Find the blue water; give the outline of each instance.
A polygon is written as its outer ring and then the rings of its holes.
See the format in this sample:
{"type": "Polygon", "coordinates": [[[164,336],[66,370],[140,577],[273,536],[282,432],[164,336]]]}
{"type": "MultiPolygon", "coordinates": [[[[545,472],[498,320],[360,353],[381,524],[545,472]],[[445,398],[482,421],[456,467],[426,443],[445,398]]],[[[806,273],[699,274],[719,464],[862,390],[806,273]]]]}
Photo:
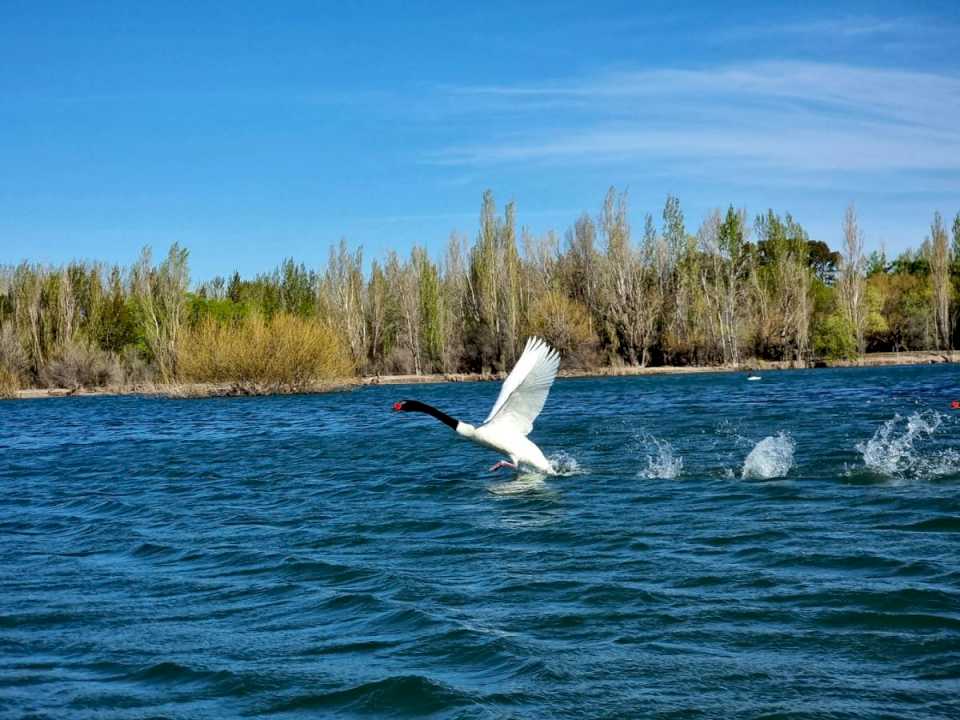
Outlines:
{"type": "Polygon", "coordinates": [[[768,372],[758,383],[733,374],[558,381],[532,436],[564,471],[558,478],[485,472],[498,457],[457,437],[430,417],[390,412],[394,400],[417,397],[468,421],[483,419],[499,388],[489,383],[379,387],[319,396],[193,400],[89,397],[0,403],[0,718],[418,717],[467,718],[799,718],[960,718],[960,413],[948,407],[960,394],[960,370],[941,367],[768,372]]]}

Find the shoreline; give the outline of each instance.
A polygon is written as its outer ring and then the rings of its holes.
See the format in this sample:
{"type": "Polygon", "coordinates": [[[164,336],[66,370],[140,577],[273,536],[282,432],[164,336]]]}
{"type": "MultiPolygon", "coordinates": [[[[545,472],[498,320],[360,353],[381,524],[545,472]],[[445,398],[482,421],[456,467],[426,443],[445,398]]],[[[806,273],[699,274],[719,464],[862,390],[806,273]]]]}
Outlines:
{"type": "MultiPolygon", "coordinates": [[[[145,384],[91,388],[30,388],[17,391],[17,399],[38,399],[64,397],[139,396],[177,399],[223,397],[262,396],[289,394],[308,394],[343,391],[368,386],[385,385],[499,381],[505,377],[506,373],[453,373],[449,374],[367,376],[323,383],[293,389],[270,385],[235,383],[145,384]]],[[[808,366],[791,361],[753,361],[736,365],[686,366],[615,366],[583,370],[578,369],[560,370],[558,378],[625,377],[673,374],[693,374],[723,372],[760,372],[772,370],[903,366],[960,363],[960,351],[916,351],[899,353],[870,353],[855,361],[848,360],[830,361],[808,366]]]]}
{"type": "MultiPolygon", "coordinates": [[[[897,353],[870,353],[857,360],[826,361],[814,364],[804,364],[793,361],[774,361],[754,360],[735,365],[659,366],[608,366],[586,370],[580,369],[559,370],[557,378],[625,377],[676,374],[689,374],[741,372],[758,372],[780,370],[803,370],[844,368],[906,366],[960,363],[960,351],[916,351],[897,353]]],[[[506,373],[457,373],[445,374],[439,373],[424,375],[388,375],[363,377],[359,381],[362,385],[413,384],[424,384],[454,382],[476,382],[504,380],[506,373]]]]}

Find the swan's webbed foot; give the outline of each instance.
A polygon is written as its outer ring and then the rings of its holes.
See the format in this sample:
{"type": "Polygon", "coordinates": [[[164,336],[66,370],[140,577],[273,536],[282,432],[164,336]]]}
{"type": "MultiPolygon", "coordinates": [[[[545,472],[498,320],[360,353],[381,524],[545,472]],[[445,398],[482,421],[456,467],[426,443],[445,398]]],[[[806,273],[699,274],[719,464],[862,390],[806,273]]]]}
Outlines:
{"type": "Polygon", "coordinates": [[[515,470],[517,469],[517,465],[507,461],[500,461],[490,468],[489,467],[489,472],[494,472],[503,467],[507,467],[515,470]]]}

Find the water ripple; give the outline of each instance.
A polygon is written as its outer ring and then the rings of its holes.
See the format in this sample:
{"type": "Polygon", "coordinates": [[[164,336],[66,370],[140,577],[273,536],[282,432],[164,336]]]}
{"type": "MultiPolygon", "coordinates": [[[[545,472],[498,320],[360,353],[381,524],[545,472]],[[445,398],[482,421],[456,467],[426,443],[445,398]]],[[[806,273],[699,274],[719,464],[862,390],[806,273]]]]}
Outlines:
{"type": "MultiPolygon", "coordinates": [[[[954,367],[766,373],[763,383],[745,383],[735,374],[559,381],[532,436],[564,472],[557,476],[487,474],[492,457],[423,417],[400,424],[389,410],[399,388],[374,387],[342,395],[173,401],[131,398],[85,398],[0,403],[0,718],[286,717],[587,718],[592,717],[955,718],[960,665],[960,494],[960,418],[943,404],[958,390],[954,367]]],[[[401,391],[468,419],[496,393],[494,385],[421,385],[401,391]]]]}

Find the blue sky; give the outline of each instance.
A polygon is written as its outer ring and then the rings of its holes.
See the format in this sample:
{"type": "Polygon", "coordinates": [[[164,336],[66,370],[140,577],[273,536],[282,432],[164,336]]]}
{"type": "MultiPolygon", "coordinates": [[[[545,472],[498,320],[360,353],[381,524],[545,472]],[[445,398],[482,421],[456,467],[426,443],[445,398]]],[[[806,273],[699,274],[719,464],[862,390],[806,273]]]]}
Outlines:
{"type": "Polygon", "coordinates": [[[173,240],[188,246],[196,281],[237,270],[246,275],[270,269],[287,256],[321,267],[330,244],[344,237],[373,257],[420,242],[439,255],[451,230],[475,236],[481,192],[490,187],[500,203],[516,200],[518,221],[535,232],[566,229],[583,210],[595,214],[609,185],[628,189],[633,223],[639,229],[646,211],[658,218],[667,192],[678,195],[692,230],[710,209],[733,203],[756,215],[767,208],[790,212],[817,238],[838,246],[844,207],[855,201],[868,246],[895,252],[922,242],[935,209],[951,217],[960,209],[960,5],[953,3],[772,4],[580,3],[415,3],[53,3],[0,1],[0,263],[96,259],[129,264],[146,243],[163,252],[173,240]]]}

